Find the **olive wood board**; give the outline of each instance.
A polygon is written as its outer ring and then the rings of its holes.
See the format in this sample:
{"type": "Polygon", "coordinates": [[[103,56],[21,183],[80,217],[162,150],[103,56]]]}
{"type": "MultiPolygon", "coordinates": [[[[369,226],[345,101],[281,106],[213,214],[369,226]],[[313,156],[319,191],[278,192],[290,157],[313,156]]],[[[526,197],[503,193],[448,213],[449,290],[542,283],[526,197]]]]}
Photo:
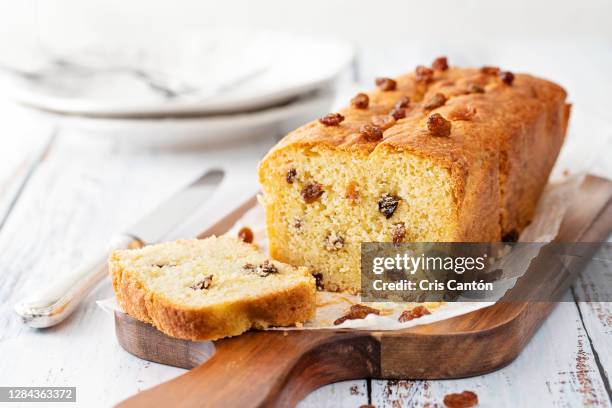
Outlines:
{"type": "MultiPolygon", "coordinates": [[[[299,331],[251,331],[240,336],[216,341],[214,356],[207,361],[202,343],[168,337],[151,326],[136,320],[123,313],[115,313],[116,334],[120,344],[125,350],[143,359],[189,369],[185,374],[135,395],[120,403],[120,407],[172,406],[177,407],[291,407],[317,387],[338,381],[367,378],[388,379],[448,379],[480,375],[503,367],[515,359],[555,306],[555,302],[499,302],[492,306],[450,319],[397,331],[317,330],[299,331]]],[[[612,230],[612,181],[593,176],[587,176],[564,218],[556,241],[564,242],[604,242],[612,230]]],[[[549,299],[561,299],[587,258],[577,258],[573,261],[583,264],[573,268],[571,273],[555,269],[537,270],[537,281],[546,283],[533,285],[533,290],[550,292],[549,299]]],[[[257,201],[253,198],[204,233],[200,237],[226,232],[257,201]]]]}

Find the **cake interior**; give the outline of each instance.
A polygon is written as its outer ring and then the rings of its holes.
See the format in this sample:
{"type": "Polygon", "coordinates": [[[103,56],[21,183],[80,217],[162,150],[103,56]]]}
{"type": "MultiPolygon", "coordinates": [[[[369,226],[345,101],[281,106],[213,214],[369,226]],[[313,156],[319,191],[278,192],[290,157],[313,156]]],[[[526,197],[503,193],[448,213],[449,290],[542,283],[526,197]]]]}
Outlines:
{"type": "Polygon", "coordinates": [[[212,237],[205,240],[194,240],[180,241],[148,246],[138,250],[120,251],[117,260],[121,265],[122,273],[129,273],[149,291],[163,296],[176,305],[187,308],[198,308],[247,300],[253,297],[259,297],[291,289],[299,285],[308,284],[311,278],[304,269],[300,269],[274,261],[270,262],[277,271],[264,276],[258,275],[256,270],[244,269],[245,265],[249,264],[255,268],[270,259],[250,245],[242,243],[232,237],[212,237]]]}
{"type": "Polygon", "coordinates": [[[451,241],[457,228],[456,201],[449,169],[432,160],[380,145],[370,154],[359,151],[345,151],[323,145],[293,147],[275,152],[274,156],[265,161],[261,170],[271,255],[276,259],[295,265],[306,265],[315,273],[320,273],[326,290],[345,290],[356,292],[360,290],[360,247],[362,242],[426,242],[451,241]],[[320,185],[323,193],[309,204],[304,198],[305,189],[316,184],[320,185]],[[378,206],[385,195],[388,200],[382,211],[378,206]],[[394,201],[397,205],[393,211],[394,201]]]}

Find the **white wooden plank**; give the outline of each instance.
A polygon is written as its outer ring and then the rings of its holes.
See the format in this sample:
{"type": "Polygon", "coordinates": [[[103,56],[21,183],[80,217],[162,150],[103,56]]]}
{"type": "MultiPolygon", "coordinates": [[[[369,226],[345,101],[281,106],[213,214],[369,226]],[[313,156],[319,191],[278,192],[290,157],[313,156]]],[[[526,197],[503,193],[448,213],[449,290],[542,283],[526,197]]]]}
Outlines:
{"type": "Polygon", "coordinates": [[[2,128],[0,140],[0,228],[14,205],[29,176],[37,164],[42,160],[53,134],[53,127],[46,125],[39,125],[23,120],[24,112],[6,101],[0,98],[0,112],[2,112],[2,128]]]}
{"type": "Polygon", "coordinates": [[[138,391],[174,377],[183,370],[142,361],[124,352],[116,342],[111,318],[97,307],[93,301],[113,295],[108,281],[102,284],[73,316],[57,327],[46,330],[36,330],[25,327],[13,316],[12,305],[30,290],[46,283],[73,267],[88,254],[104,247],[111,234],[129,224],[207,167],[230,157],[231,161],[251,166],[251,156],[259,157],[272,141],[242,147],[223,157],[216,152],[184,154],[123,154],[112,149],[74,151],[72,145],[66,146],[61,138],[32,176],[0,235],[0,352],[3,356],[2,368],[11,366],[11,370],[0,369],[0,385],[68,385],[77,387],[79,406],[108,406],[138,391]]]}
{"type": "Polygon", "coordinates": [[[612,279],[612,254],[607,250],[605,254],[600,252],[579,277],[573,287],[573,291],[576,303],[580,311],[581,318],[588,335],[588,340],[595,353],[600,371],[607,382],[608,391],[610,394],[610,378],[612,366],[612,306],[610,288],[610,283],[612,279]]]}
{"type": "Polygon", "coordinates": [[[358,380],[356,381],[346,381],[333,384],[322,387],[314,391],[298,404],[298,408],[355,408],[368,403],[368,392],[366,380],[358,380]]]}
{"type": "Polygon", "coordinates": [[[377,407],[420,406],[443,406],[443,399],[446,394],[470,390],[478,394],[481,407],[521,407],[610,406],[610,400],[594,359],[593,353],[576,307],[568,293],[563,302],[558,304],[556,308],[516,360],[508,366],[490,374],[464,379],[440,381],[372,381],[372,403],[377,407]]]}

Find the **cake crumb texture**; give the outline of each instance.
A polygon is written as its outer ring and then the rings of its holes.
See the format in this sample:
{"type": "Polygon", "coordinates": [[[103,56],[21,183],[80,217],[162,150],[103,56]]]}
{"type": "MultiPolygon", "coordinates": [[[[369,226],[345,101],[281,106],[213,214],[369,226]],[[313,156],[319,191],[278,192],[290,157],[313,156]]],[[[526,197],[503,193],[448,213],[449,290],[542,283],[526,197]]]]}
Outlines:
{"type": "Polygon", "coordinates": [[[114,289],[121,308],[132,317],[151,324],[169,336],[194,340],[213,340],[240,334],[251,328],[266,328],[272,326],[289,326],[304,322],[314,316],[316,301],[315,280],[306,267],[294,267],[271,259],[257,250],[255,246],[229,236],[222,236],[196,240],[183,240],[147,246],[134,250],[119,250],[112,252],[109,258],[109,268],[112,276],[114,289]]]}

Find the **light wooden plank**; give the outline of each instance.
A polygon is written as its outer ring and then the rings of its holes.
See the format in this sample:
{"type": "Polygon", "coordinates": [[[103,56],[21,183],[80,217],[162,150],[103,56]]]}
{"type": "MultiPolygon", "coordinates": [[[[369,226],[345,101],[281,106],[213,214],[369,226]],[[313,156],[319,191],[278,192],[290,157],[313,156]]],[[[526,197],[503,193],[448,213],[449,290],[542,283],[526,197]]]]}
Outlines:
{"type": "Polygon", "coordinates": [[[531,341],[515,361],[507,367],[490,374],[464,379],[440,381],[372,381],[372,402],[377,407],[421,406],[443,406],[443,399],[446,394],[470,390],[477,393],[482,407],[515,407],[519,406],[540,407],[581,406],[610,406],[610,400],[596,364],[594,356],[575,304],[568,292],[563,302],[559,304],[531,341]]]}

